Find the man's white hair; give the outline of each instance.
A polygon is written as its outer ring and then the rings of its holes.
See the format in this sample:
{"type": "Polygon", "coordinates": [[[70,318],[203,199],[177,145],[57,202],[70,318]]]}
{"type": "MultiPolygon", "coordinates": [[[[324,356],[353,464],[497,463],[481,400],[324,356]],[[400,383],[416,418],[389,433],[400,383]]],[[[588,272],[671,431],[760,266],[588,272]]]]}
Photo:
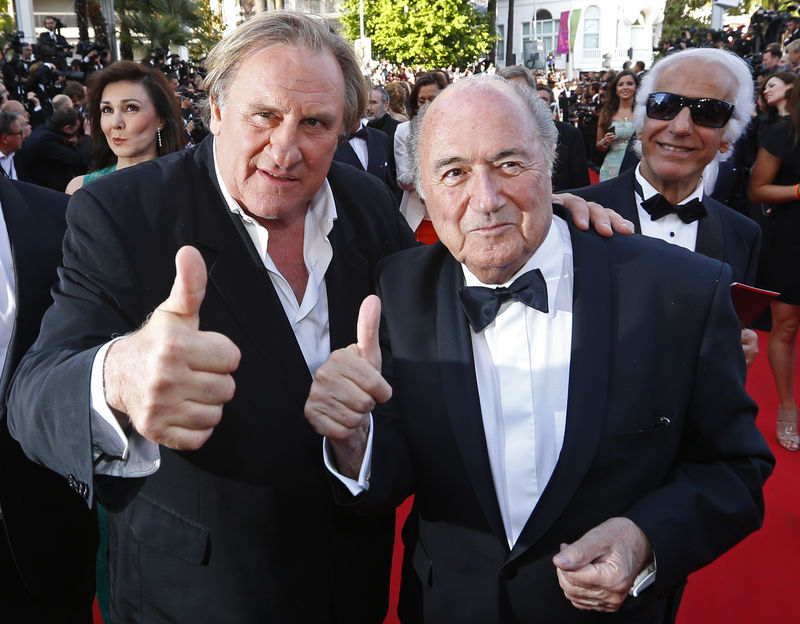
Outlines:
{"type": "MultiPolygon", "coordinates": [[[[637,135],[641,134],[646,118],[646,104],[650,93],[657,92],[657,86],[662,73],[677,63],[693,63],[704,62],[716,65],[732,77],[735,85],[734,90],[730,95],[733,99],[734,109],[732,116],[725,127],[721,141],[732,146],[743,133],[751,119],[755,108],[755,88],[750,68],[743,59],[731,52],[714,48],[691,48],[673,53],[655,63],[652,68],[644,77],[637,92],[634,119],[637,135]]],[[[716,159],[720,161],[726,160],[732,153],[732,149],[723,153],[717,152],[716,159]]],[[[719,74],[708,75],[709,84],[719,82],[719,74]]],[[[641,156],[641,147],[637,144],[636,150],[641,156]]]]}

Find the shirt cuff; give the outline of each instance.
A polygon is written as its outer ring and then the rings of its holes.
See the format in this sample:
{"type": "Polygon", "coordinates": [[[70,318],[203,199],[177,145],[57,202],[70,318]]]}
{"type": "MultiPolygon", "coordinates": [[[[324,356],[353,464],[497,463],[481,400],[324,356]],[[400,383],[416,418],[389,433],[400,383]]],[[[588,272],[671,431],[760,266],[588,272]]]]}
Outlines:
{"type": "Polygon", "coordinates": [[[109,348],[118,338],[105,344],[97,351],[92,364],[90,387],[91,399],[91,427],[93,454],[95,461],[95,474],[100,474],[130,478],[146,476],[155,472],[160,467],[160,456],[158,445],[146,439],[133,430],[127,436],[105,399],[103,376],[104,361],[109,348]]]}
{"type": "Polygon", "coordinates": [[[656,572],[656,566],[655,555],[653,555],[653,559],[636,577],[629,593],[633,598],[637,597],[646,589],[655,582],[656,572]]]}
{"type": "Polygon", "coordinates": [[[345,476],[339,473],[334,466],[331,458],[327,438],[323,438],[323,457],[325,465],[329,472],[334,476],[355,496],[360,494],[369,489],[369,483],[371,471],[371,459],[373,436],[373,421],[371,413],[370,415],[369,430],[366,448],[364,456],[357,480],[345,476]]]}

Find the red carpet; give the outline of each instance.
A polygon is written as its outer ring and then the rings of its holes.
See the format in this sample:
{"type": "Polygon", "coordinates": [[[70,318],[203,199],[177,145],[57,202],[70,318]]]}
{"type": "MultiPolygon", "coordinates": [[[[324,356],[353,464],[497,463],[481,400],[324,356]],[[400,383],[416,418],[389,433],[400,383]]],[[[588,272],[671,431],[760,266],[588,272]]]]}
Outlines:
{"type": "MultiPolygon", "coordinates": [[[[800,603],[797,598],[800,579],[797,569],[797,559],[800,553],[800,453],[792,453],[778,446],[775,440],[775,415],[777,408],[777,397],[766,357],[767,334],[759,331],[760,354],[748,374],[747,390],[760,407],[757,423],[778,460],[774,472],[765,487],[766,513],[764,527],[710,565],[690,576],[678,616],[678,624],[718,624],[751,623],[779,624],[800,623],[800,603]]],[[[398,624],[396,613],[402,547],[399,541],[399,531],[410,508],[410,500],[398,509],[398,539],[392,573],[392,590],[389,614],[384,624],[398,624]]]]}

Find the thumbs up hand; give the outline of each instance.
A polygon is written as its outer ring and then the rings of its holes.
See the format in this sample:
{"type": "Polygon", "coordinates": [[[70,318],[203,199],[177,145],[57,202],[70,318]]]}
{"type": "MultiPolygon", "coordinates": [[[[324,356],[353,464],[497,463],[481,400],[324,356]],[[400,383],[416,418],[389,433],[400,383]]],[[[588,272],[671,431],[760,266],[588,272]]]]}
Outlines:
{"type": "Polygon", "coordinates": [[[383,403],[391,399],[392,389],[380,373],[381,357],[378,337],[381,307],[380,298],[371,294],[363,302],[359,312],[357,327],[357,343],[333,352],[328,359],[316,372],[305,408],[305,416],[317,433],[328,438],[340,473],[351,478],[358,477],[369,433],[370,414],[377,403],[383,403]]]}
{"type": "Polygon", "coordinates": [[[238,367],[241,352],[230,339],[216,332],[199,331],[199,311],[205,295],[207,272],[202,256],[193,247],[182,247],[175,257],[177,274],[169,297],[158,306],[144,326],[136,332],[112,344],[106,354],[103,373],[106,401],[115,413],[123,428],[131,424],[144,437],[156,443],[178,450],[196,450],[204,444],[221,418],[223,405],[233,397],[235,386],[231,373],[238,367]]]}

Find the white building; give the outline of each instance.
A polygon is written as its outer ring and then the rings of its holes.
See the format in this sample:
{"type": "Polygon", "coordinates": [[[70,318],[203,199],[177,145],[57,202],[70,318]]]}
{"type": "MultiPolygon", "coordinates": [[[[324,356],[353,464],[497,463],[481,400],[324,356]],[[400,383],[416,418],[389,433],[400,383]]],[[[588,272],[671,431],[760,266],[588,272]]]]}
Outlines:
{"type": "Polygon", "coordinates": [[[665,0],[515,0],[513,30],[508,27],[508,0],[498,0],[496,21],[499,40],[497,47],[497,65],[526,64],[544,68],[545,58],[552,51],[555,55],[557,68],[566,70],[575,77],[581,72],[621,69],[625,61],[644,61],[648,69],[653,62],[653,47],[657,45],[663,24],[665,0]],[[559,34],[562,18],[566,18],[565,28],[572,43],[569,54],[557,54],[559,34]],[[513,59],[505,59],[506,37],[511,31],[513,39],[513,59]]]}

